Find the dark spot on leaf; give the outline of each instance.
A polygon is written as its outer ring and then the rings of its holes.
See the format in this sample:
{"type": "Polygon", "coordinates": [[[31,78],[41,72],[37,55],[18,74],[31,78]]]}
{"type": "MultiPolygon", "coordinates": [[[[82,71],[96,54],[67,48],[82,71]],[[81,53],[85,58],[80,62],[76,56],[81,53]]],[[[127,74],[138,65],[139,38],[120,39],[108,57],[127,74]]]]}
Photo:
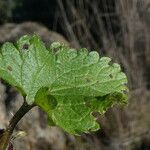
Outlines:
{"type": "Polygon", "coordinates": [[[28,50],[29,46],[28,44],[24,44],[23,47],[23,49],[28,50]]]}
{"type": "Polygon", "coordinates": [[[87,78],[85,78],[87,83],[90,83],[91,81],[91,79],[87,78]]]}
{"type": "Polygon", "coordinates": [[[99,113],[95,111],[93,111],[92,114],[95,118],[98,118],[99,117],[99,113]]]}
{"type": "Polygon", "coordinates": [[[13,70],[11,66],[7,66],[7,68],[10,72],[11,71],[13,70]]]}
{"type": "Polygon", "coordinates": [[[125,86],[127,86],[127,83],[124,83],[125,86]]]}
{"type": "Polygon", "coordinates": [[[90,101],[86,101],[85,104],[87,107],[91,107],[91,105],[90,101]]]}
{"type": "Polygon", "coordinates": [[[108,77],[113,78],[113,75],[111,74],[108,75],[110,76],[108,77]]]}
{"type": "Polygon", "coordinates": [[[114,64],[113,63],[112,59],[108,64],[110,65],[114,64]]]}
{"type": "Polygon", "coordinates": [[[127,94],[127,91],[125,90],[122,91],[124,92],[122,93],[127,94]]]}

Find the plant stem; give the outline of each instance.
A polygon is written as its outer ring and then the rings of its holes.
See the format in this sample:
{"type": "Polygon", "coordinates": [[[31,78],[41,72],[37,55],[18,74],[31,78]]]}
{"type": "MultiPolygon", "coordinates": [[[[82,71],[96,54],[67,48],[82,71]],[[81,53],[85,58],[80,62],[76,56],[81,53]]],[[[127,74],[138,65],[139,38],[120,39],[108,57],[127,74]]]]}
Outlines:
{"type": "Polygon", "coordinates": [[[1,136],[0,134],[0,150],[6,150],[7,147],[10,141],[13,131],[17,124],[21,119],[28,111],[34,107],[34,105],[28,105],[25,101],[23,104],[13,117],[10,121],[8,126],[4,132],[3,132],[1,136]]]}

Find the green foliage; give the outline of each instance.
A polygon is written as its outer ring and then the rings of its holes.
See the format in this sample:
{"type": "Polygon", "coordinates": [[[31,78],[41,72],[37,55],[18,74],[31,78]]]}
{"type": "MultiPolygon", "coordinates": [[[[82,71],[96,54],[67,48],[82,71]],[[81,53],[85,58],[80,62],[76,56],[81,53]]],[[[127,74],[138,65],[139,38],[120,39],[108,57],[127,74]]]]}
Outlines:
{"type": "Polygon", "coordinates": [[[25,36],[19,39],[16,45],[7,42],[2,46],[0,56],[0,77],[19,90],[25,98],[26,102],[29,104],[35,104],[42,108],[48,115],[49,124],[54,124],[59,126],[71,134],[78,134],[84,132],[94,131],[99,129],[99,126],[91,112],[98,112],[102,114],[109,108],[115,104],[123,104],[127,102],[127,96],[123,93],[128,90],[126,86],[127,80],[126,75],[121,70],[119,65],[115,63],[113,64],[110,63],[111,58],[105,57],[100,58],[97,52],[89,52],[85,49],[75,50],[76,49],[71,49],[59,43],[54,43],[47,49],[38,36],[34,35],[33,37],[25,36]]]}

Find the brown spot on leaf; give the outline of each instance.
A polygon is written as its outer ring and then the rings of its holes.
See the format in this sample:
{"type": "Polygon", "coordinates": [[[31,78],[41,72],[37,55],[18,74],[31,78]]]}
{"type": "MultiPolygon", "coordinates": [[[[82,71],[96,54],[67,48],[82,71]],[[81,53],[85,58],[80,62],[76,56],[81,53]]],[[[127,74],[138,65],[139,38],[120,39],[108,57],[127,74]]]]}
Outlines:
{"type": "Polygon", "coordinates": [[[91,105],[90,101],[86,101],[85,104],[87,107],[91,107],[91,105]]]}
{"type": "Polygon", "coordinates": [[[7,66],[7,68],[10,72],[11,71],[13,70],[11,66],[7,66]]]}
{"type": "Polygon", "coordinates": [[[114,64],[113,63],[112,59],[108,64],[110,65],[114,64]]]}
{"type": "Polygon", "coordinates": [[[113,75],[111,74],[108,75],[110,76],[108,77],[113,78],[113,75]]]}
{"type": "Polygon", "coordinates": [[[129,93],[125,90],[123,90],[123,93],[125,94],[129,93]]]}
{"type": "Polygon", "coordinates": [[[99,113],[95,111],[93,111],[92,114],[95,118],[98,118],[99,117],[99,113]]]}
{"type": "Polygon", "coordinates": [[[29,45],[28,44],[24,44],[23,47],[23,49],[27,50],[29,47],[29,45]]]}
{"type": "Polygon", "coordinates": [[[125,86],[127,86],[127,83],[124,83],[125,86]]]}
{"type": "Polygon", "coordinates": [[[89,78],[85,78],[86,82],[89,83],[91,82],[91,79],[89,78]]]}

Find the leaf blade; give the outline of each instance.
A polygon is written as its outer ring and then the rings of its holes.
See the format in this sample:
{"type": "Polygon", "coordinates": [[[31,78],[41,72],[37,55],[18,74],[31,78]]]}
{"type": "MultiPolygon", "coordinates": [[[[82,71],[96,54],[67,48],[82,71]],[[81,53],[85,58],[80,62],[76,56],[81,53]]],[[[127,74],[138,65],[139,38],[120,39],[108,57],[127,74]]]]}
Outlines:
{"type": "Polygon", "coordinates": [[[76,50],[59,43],[53,43],[48,50],[38,36],[35,35],[31,37],[25,36],[19,39],[16,46],[10,43],[3,44],[0,54],[0,77],[21,91],[24,96],[26,96],[26,100],[28,104],[36,104],[45,111],[48,115],[50,122],[59,126],[69,133],[78,134],[82,132],[86,132],[98,130],[99,126],[95,118],[91,113],[96,111],[102,114],[109,108],[116,104],[124,104],[127,100],[126,94],[124,94],[124,91],[128,91],[127,85],[127,77],[121,70],[120,66],[116,63],[110,64],[111,59],[107,57],[100,57],[97,52],[89,52],[85,49],[76,50]]]}

